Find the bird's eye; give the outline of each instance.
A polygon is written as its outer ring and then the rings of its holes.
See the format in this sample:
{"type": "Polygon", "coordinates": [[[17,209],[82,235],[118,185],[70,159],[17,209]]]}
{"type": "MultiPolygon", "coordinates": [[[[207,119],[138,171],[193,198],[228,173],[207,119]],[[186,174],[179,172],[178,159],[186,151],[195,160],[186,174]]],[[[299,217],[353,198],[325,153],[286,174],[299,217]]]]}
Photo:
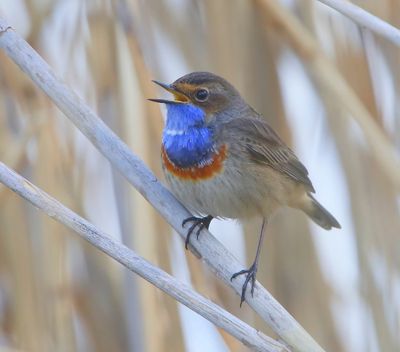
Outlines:
{"type": "Polygon", "coordinates": [[[201,88],[203,89],[199,89],[195,94],[195,97],[197,101],[202,102],[206,101],[208,99],[209,95],[209,93],[207,89],[201,88]]]}

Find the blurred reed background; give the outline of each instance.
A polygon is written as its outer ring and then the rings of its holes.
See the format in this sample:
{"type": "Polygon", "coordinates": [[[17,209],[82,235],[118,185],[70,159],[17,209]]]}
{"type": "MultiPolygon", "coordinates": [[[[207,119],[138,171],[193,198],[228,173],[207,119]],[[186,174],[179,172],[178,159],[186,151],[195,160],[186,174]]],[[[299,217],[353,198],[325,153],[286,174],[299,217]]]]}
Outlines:
{"type": "MultiPolygon", "coordinates": [[[[280,22],[262,6],[263,1],[225,0],[141,0],[1,0],[0,13],[98,113],[113,130],[161,177],[159,151],[163,117],[160,107],[145,100],[164,94],[151,84],[151,79],[170,82],[186,73],[197,70],[212,71],[228,79],[294,148],[309,170],[320,200],[341,222],[343,230],[326,232],[313,225],[300,212],[284,210],[270,222],[258,278],[284,306],[327,351],[400,351],[400,226],[398,189],[373,156],[373,148],[339,97],[333,94],[310,58],[286,34],[280,22]]],[[[4,188],[0,186],[0,351],[191,351],[247,351],[243,345],[124,269],[4,188]]],[[[144,257],[183,280],[189,282],[199,291],[260,330],[272,334],[246,305],[239,309],[239,297],[213,277],[192,254],[185,254],[183,244],[151,207],[111,168],[109,164],[12,62],[0,52],[0,159],[69,207],[133,248],[144,257]]],[[[393,145],[400,147],[400,52],[398,48],[360,28],[341,15],[316,1],[277,1],[284,11],[283,23],[294,15],[318,45],[318,51],[327,57],[343,76],[393,145]]],[[[253,258],[257,240],[258,222],[240,225],[232,221],[219,221],[210,230],[248,266],[253,258]]],[[[364,0],[356,4],[400,28],[400,1],[364,0]]]]}

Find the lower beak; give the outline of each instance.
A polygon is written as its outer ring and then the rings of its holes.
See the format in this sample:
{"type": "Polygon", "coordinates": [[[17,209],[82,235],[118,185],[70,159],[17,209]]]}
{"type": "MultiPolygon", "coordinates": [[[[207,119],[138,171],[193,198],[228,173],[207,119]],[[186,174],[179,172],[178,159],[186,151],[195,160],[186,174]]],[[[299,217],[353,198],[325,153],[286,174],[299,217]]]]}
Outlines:
{"type": "Polygon", "coordinates": [[[151,98],[146,99],[153,102],[169,104],[182,104],[182,102],[180,101],[171,100],[161,99],[151,98]]]}
{"type": "Polygon", "coordinates": [[[154,83],[160,86],[166,90],[174,95],[175,100],[155,99],[148,99],[148,100],[159,103],[172,104],[178,104],[187,103],[189,100],[187,96],[183,93],[179,91],[174,87],[171,85],[160,82],[153,80],[154,83]]]}

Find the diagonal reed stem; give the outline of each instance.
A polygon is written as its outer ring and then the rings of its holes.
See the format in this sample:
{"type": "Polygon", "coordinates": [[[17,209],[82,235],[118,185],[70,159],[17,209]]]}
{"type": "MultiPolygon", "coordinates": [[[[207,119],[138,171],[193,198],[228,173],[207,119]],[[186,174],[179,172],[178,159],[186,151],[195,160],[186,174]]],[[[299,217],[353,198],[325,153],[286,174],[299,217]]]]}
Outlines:
{"type": "Polygon", "coordinates": [[[84,239],[120,263],[192,310],[201,315],[236,338],[255,351],[278,352],[289,351],[286,347],[261,333],[209,300],[194,291],[188,286],[147,261],[125,246],[113,240],[112,237],[101,231],[93,225],[51,197],[46,193],[0,162],[0,182],[55,220],[63,224],[80,235],[84,239]]]}
{"type": "Polygon", "coordinates": [[[388,40],[394,44],[400,47],[400,31],[399,29],[384,21],[378,17],[373,15],[365,10],[348,1],[340,0],[317,0],[322,3],[336,10],[352,20],[360,26],[368,29],[372,32],[388,40]]]}

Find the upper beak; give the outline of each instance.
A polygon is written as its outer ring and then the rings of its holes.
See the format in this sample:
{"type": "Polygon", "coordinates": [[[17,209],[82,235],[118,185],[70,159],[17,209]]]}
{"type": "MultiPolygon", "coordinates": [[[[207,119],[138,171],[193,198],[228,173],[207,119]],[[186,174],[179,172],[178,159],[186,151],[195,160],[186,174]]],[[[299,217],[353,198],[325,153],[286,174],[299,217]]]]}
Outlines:
{"type": "Polygon", "coordinates": [[[151,81],[160,86],[166,90],[174,95],[175,100],[157,99],[150,98],[148,100],[159,103],[174,104],[176,104],[185,103],[189,101],[188,97],[182,92],[178,91],[175,87],[169,84],[167,84],[154,80],[153,81],[151,81]]]}

